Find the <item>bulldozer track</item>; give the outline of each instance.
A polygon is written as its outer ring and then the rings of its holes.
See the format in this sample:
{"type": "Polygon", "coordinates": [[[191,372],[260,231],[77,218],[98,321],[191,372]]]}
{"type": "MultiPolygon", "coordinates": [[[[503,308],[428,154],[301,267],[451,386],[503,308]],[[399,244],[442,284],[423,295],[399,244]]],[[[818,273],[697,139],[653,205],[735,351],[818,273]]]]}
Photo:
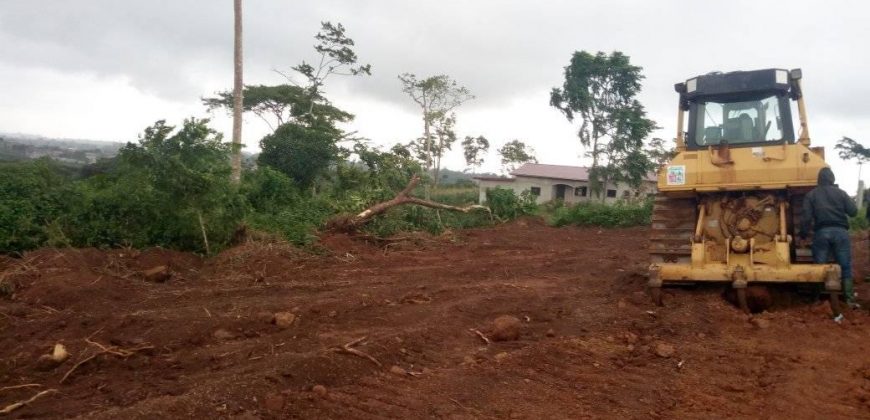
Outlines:
{"type": "Polygon", "coordinates": [[[697,203],[695,198],[672,198],[659,193],[654,200],[650,237],[650,258],[652,263],[688,263],[691,259],[691,238],[695,228],[697,203]]]}

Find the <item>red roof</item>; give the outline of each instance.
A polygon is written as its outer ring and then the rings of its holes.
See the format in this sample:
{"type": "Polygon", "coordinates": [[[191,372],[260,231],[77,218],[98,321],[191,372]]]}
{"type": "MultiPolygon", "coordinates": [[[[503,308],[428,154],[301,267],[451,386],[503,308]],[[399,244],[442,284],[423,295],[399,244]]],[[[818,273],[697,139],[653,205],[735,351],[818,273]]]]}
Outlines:
{"type": "Polygon", "coordinates": [[[532,163],[527,163],[510,173],[514,176],[518,176],[556,179],[580,181],[588,181],[588,168],[576,166],[556,165],[532,163]]]}

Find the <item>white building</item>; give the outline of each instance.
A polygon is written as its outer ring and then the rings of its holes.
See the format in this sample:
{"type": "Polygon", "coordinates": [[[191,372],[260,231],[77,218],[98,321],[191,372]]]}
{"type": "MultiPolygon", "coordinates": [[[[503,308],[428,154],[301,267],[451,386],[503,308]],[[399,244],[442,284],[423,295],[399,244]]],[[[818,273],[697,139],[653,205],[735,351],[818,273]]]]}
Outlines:
{"type": "MultiPolygon", "coordinates": [[[[511,173],[512,177],[491,177],[483,176],[475,177],[479,186],[479,199],[481,203],[486,202],[486,191],[498,187],[512,189],[517,195],[527,190],[537,197],[537,203],[543,203],[554,200],[561,200],[567,203],[576,203],[590,201],[600,201],[601,197],[596,197],[589,188],[588,167],[527,163],[511,173]]],[[[623,183],[617,184],[608,184],[604,192],[605,202],[612,203],[622,200],[640,200],[656,192],[656,177],[651,173],[642,183],[640,189],[634,189],[623,183]]]]}

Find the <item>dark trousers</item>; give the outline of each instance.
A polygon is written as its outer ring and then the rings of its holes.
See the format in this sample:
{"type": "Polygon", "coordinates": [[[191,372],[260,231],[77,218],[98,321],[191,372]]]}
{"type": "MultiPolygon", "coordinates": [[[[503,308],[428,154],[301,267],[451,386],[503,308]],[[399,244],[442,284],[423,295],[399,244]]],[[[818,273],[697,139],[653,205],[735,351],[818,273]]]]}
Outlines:
{"type": "Polygon", "coordinates": [[[854,300],[852,273],[850,236],[847,229],[840,227],[825,227],[815,230],[812,245],[812,250],[814,262],[818,264],[827,264],[832,255],[836,262],[841,268],[842,289],[848,303],[854,300]]]}

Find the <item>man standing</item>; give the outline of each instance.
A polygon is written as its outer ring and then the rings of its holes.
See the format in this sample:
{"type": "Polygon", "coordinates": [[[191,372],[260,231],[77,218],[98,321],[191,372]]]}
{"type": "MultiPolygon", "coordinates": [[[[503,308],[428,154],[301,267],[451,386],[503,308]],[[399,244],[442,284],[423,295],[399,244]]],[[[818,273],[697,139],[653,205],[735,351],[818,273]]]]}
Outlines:
{"type": "Polygon", "coordinates": [[[851,259],[851,248],[849,232],[849,216],[855,216],[857,212],[856,205],[846,192],[837,187],[833,171],[827,167],[820,169],[818,176],[817,187],[808,193],[804,200],[803,207],[801,237],[806,238],[812,228],[814,235],[811,245],[814,262],[818,264],[827,263],[832,255],[841,269],[842,288],[847,304],[853,308],[858,308],[853,291],[853,285],[851,259]]]}

